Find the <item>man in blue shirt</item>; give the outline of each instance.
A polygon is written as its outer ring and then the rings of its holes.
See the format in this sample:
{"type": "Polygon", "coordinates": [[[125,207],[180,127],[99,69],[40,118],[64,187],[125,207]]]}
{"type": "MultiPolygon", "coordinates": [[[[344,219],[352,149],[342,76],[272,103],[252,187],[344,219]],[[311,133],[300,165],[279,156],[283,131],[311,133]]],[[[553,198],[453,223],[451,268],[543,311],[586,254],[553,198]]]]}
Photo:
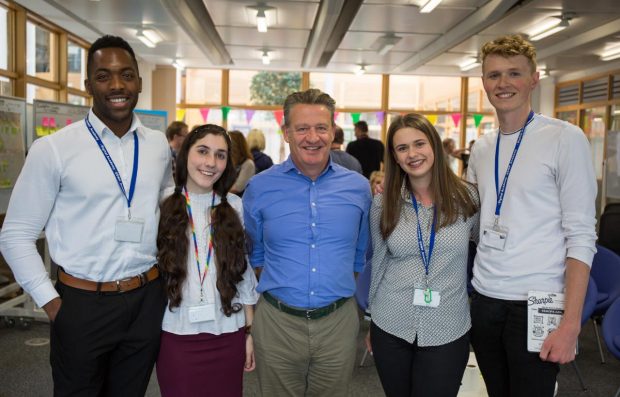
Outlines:
{"type": "Polygon", "coordinates": [[[253,322],[253,334],[259,383],[264,396],[346,396],[354,365],[358,327],[358,316],[353,297],[355,289],[354,272],[362,271],[369,236],[368,217],[371,200],[369,185],[363,176],[330,161],[330,147],[334,137],[334,121],[335,100],[316,88],[288,95],[284,105],[284,138],[289,145],[291,154],[285,162],[274,166],[251,179],[243,197],[245,225],[252,242],[250,262],[261,273],[257,290],[262,293],[253,322]]]}

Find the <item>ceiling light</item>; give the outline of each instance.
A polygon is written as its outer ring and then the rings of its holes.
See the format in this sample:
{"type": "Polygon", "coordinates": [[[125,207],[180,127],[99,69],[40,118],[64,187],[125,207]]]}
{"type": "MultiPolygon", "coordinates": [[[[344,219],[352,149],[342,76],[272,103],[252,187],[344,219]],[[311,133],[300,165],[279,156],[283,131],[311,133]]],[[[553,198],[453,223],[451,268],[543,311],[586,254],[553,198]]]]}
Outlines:
{"type": "Polygon", "coordinates": [[[183,70],[184,69],[184,65],[176,58],[172,61],[172,66],[179,70],[183,70]]]}
{"type": "Polygon", "coordinates": [[[257,23],[257,30],[262,33],[267,32],[268,28],[267,23],[265,12],[263,9],[259,9],[257,13],[256,19],[257,23]]]}
{"type": "Polygon", "coordinates": [[[532,41],[537,41],[550,36],[554,34],[563,30],[569,26],[569,21],[574,17],[574,13],[565,13],[560,17],[554,17],[547,19],[541,23],[537,25],[535,29],[530,33],[529,38],[532,41]]]}
{"type": "Polygon", "coordinates": [[[366,72],[365,64],[359,64],[355,71],[354,70],[354,74],[359,76],[365,74],[366,72]]]}
{"type": "Polygon", "coordinates": [[[459,65],[461,71],[468,71],[477,67],[481,65],[481,64],[480,60],[478,56],[474,57],[469,58],[464,62],[459,65]]]}
{"type": "Polygon", "coordinates": [[[372,48],[375,48],[378,54],[383,56],[393,48],[403,37],[397,36],[393,33],[389,33],[379,37],[373,44],[372,48]]]}
{"type": "Polygon", "coordinates": [[[600,54],[601,60],[604,61],[608,61],[620,58],[620,43],[614,43],[610,45],[607,45],[603,53],[600,54]]]}
{"type": "Polygon", "coordinates": [[[262,61],[263,65],[269,65],[270,63],[270,58],[269,51],[266,51],[266,50],[262,52],[262,61]]]}
{"type": "Polygon", "coordinates": [[[142,29],[139,29],[136,34],[136,37],[145,45],[150,48],[153,48],[157,45],[151,41],[147,36],[145,36],[142,29]]]}
{"type": "Polygon", "coordinates": [[[146,27],[142,28],[143,35],[145,36],[155,45],[163,41],[162,37],[157,31],[152,28],[149,28],[146,27]]]}
{"type": "Polygon", "coordinates": [[[549,77],[549,70],[545,68],[539,70],[539,79],[543,79],[549,77]]]}
{"type": "Polygon", "coordinates": [[[429,13],[440,4],[442,0],[428,0],[420,9],[420,13],[429,13]]]}

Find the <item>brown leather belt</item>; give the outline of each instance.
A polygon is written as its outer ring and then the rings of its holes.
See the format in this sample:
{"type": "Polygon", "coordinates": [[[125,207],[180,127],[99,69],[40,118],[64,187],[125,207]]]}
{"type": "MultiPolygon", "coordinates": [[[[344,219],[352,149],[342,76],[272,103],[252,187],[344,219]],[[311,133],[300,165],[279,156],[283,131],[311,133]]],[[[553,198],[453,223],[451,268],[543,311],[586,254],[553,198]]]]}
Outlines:
{"type": "Polygon", "coordinates": [[[139,288],[156,279],[159,277],[159,271],[156,265],[152,267],[152,268],[145,272],[135,276],[115,281],[103,282],[98,282],[77,278],[65,272],[62,268],[58,267],[58,278],[61,283],[71,287],[83,290],[97,292],[127,292],[139,288]]]}

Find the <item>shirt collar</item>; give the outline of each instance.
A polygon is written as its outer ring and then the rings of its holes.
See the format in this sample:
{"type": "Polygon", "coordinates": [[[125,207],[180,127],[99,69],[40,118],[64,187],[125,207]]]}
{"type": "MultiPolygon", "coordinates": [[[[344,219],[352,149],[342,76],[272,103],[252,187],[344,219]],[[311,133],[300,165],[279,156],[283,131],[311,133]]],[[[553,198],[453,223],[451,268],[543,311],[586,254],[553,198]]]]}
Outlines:
{"type": "MultiPolygon", "coordinates": [[[[88,115],[88,118],[91,124],[99,135],[108,134],[114,134],[95,114],[91,108],[88,115]]],[[[139,134],[138,135],[143,137],[144,133],[142,130],[143,125],[136,114],[132,112],[132,122],[129,128],[128,132],[135,131],[139,134]]]]}
{"type": "MultiPolygon", "coordinates": [[[[281,169],[283,173],[287,173],[291,171],[294,171],[299,174],[303,175],[303,174],[297,167],[292,159],[290,153],[286,160],[282,163],[282,167],[281,169]]],[[[328,160],[328,164],[326,168],[321,173],[317,179],[321,177],[325,174],[330,170],[335,171],[335,169],[332,162],[331,155],[330,155],[328,160]]]]}

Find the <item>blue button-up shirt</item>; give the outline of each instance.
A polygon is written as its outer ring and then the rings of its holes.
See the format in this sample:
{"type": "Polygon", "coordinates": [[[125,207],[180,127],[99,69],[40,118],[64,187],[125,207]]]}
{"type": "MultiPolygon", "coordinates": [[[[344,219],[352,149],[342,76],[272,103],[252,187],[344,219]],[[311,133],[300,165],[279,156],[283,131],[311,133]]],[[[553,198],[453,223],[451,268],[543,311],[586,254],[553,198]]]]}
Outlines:
{"type": "Polygon", "coordinates": [[[325,306],[342,297],[351,297],[355,291],[354,272],[361,272],[365,263],[365,254],[369,237],[369,212],[371,197],[368,181],[360,174],[348,170],[330,161],[327,167],[315,181],[302,174],[289,157],[285,162],[274,166],[251,179],[243,197],[245,227],[252,241],[250,261],[254,268],[263,267],[257,291],[269,293],[289,305],[307,309],[325,306]]]}

